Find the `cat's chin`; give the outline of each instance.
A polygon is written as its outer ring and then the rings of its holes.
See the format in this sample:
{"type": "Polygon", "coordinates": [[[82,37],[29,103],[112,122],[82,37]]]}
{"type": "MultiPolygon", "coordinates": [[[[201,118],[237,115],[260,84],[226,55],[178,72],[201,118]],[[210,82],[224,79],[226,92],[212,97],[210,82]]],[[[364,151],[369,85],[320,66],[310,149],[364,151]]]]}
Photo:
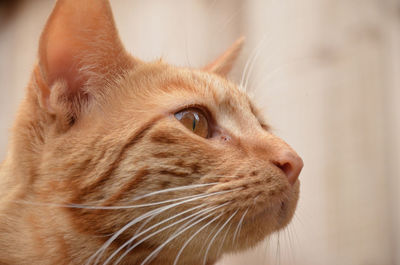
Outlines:
{"type": "Polygon", "coordinates": [[[266,208],[257,210],[252,213],[247,214],[247,218],[244,218],[242,225],[241,232],[238,236],[238,241],[243,243],[234,247],[238,247],[233,251],[239,251],[248,249],[255,246],[258,243],[262,241],[271,234],[285,228],[292,220],[298,202],[299,180],[292,186],[293,192],[286,198],[273,204],[266,208]],[[257,226],[257,230],[253,228],[257,226]]]}

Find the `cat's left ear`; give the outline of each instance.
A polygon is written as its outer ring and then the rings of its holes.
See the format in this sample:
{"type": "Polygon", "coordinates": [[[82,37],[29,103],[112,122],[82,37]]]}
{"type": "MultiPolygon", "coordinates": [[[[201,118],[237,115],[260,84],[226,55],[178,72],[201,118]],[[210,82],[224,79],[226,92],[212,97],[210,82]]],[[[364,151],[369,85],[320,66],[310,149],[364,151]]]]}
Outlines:
{"type": "Polygon", "coordinates": [[[234,64],[242,49],[244,43],[245,37],[240,37],[242,38],[237,39],[228,49],[215,60],[211,63],[204,67],[203,70],[210,72],[212,72],[222,76],[227,76],[233,67],[234,64]]]}
{"type": "Polygon", "coordinates": [[[39,50],[39,66],[35,71],[38,96],[41,107],[61,118],[66,117],[71,120],[77,119],[87,106],[95,102],[97,98],[102,97],[115,79],[133,66],[136,62],[125,50],[119,38],[113,17],[110,5],[108,0],[58,0],[48,20],[40,39],[39,50]]]}

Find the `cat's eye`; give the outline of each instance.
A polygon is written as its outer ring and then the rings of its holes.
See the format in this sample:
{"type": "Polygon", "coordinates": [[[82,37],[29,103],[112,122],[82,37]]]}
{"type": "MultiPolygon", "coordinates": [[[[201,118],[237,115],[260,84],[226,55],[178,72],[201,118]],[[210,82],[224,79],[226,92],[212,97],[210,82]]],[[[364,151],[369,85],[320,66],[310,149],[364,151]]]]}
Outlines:
{"type": "Polygon", "coordinates": [[[207,119],[201,110],[195,109],[186,109],[180,111],[176,113],[175,114],[176,119],[180,121],[183,125],[194,133],[204,138],[207,138],[209,133],[208,121],[207,119]]]}

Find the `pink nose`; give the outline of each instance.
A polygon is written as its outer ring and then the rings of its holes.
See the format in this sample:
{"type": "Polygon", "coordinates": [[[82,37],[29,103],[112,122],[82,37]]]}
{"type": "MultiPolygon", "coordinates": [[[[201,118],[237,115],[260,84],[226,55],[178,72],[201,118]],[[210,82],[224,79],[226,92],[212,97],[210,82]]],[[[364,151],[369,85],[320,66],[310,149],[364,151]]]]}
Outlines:
{"type": "Polygon", "coordinates": [[[293,185],[296,182],[303,167],[303,162],[301,158],[294,152],[290,151],[283,151],[277,159],[273,161],[274,164],[284,172],[288,179],[289,183],[293,185]]]}

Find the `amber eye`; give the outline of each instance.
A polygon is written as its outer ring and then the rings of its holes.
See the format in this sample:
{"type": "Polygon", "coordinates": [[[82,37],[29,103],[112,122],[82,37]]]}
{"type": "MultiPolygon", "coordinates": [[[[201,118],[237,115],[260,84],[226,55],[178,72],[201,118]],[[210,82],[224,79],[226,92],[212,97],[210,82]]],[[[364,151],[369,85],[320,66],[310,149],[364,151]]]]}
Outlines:
{"type": "Polygon", "coordinates": [[[184,126],[196,134],[202,137],[207,138],[209,129],[208,126],[208,122],[205,116],[202,112],[202,111],[195,109],[187,109],[180,111],[175,114],[176,119],[180,121],[184,126]]]}

